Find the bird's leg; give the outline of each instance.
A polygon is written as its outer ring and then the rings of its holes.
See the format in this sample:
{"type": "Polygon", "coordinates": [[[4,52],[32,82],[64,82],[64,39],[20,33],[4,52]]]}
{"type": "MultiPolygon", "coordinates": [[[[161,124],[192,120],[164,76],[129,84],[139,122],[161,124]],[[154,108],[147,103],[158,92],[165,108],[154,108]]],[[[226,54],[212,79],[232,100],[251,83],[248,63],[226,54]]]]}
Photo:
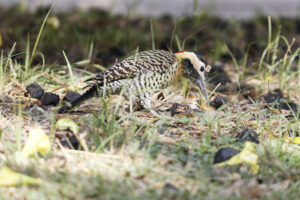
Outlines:
{"type": "Polygon", "coordinates": [[[135,93],[134,94],[132,90],[127,90],[127,91],[123,93],[123,97],[128,101],[129,101],[129,106],[125,108],[126,111],[131,112],[139,110],[140,110],[144,107],[141,104],[141,102],[139,96],[138,97],[135,93]]]}
{"type": "Polygon", "coordinates": [[[152,108],[151,103],[151,97],[150,93],[145,93],[141,95],[141,105],[146,109],[150,111],[154,116],[159,117],[160,115],[159,113],[152,108]]]}

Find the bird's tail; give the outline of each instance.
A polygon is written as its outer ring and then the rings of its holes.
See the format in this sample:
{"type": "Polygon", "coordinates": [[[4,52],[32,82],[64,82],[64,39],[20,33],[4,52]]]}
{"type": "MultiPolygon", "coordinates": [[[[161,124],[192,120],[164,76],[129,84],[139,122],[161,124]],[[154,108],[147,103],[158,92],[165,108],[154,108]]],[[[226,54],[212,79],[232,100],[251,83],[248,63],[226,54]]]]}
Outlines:
{"type": "Polygon", "coordinates": [[[64,113],[74,107],[95,96],[98,94],[98,86],[95,84],[91,87],[84,93],[74,100],[69,103],[69,105],[63,105],[58,111],[58,113],[64,113]]]}

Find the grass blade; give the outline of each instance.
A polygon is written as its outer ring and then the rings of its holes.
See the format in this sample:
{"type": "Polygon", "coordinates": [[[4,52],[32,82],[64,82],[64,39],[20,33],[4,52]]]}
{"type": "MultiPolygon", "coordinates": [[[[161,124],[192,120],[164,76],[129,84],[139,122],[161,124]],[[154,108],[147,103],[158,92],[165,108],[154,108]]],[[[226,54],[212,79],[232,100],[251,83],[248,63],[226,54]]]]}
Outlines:
{"type": "Polygon", "coordinates": [[[50,14],[51,13],[54,6],[52,5],[43,21],[42,25],[40,29],[34,45],[31,56],[29,61],[28,68],[30,67],[34,57],[35,56],[38,45],[43,31],[48,18],[50,14]]]}

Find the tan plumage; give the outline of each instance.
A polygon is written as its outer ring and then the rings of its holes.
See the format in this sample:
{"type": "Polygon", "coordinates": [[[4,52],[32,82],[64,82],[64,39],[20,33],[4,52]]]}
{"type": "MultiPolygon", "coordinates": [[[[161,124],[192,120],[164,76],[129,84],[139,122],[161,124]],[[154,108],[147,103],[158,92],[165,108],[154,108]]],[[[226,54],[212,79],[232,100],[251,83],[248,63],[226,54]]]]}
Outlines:
{"type": "Polygon", "coordinates": [[[159,73],[163,73],[168,71],[172,64],[176,63],[176,59],[175,55],[167,51],[159,50],[151,50],[147,51],[144,51],[137,54],[133,55],[114,65],[110,67],[106,70],[98,74],[93,78],[88,80],[95,80],[99,86],[104,85],[104,79],[108,83],[119,80],[124,79],[132,78],[136,76],[140,72],[148,70],[159,73]]]}
{"type": "Polygon", "coordinates": [[[170,52],[162,50],[147,50],[131,56],[101,72],[91,79],[87,80],[92,82],[89,89],[82,95],[79,98],[72,102],[70,107],[64,106],[60,108],[59,113],[64,112],[70,108],[75,106],[83,101],[92,97],[98,93],[99,95],[106,94],[118,94],[123,88],[125,89],[124,96],[131,100],[137,105],[141,105],[154,113],[158,114],[151,109],[151,103],[150,101],[152,94],[168,86],[182,75],[188,75],[184,72],[188,72],[192,71],[189,76],[193,76],[193,74],[198,73],[195,67],[198,63],[195,62],[198,60],[196,54],[189,52],[181,52],[174,54],[170,52]]]}

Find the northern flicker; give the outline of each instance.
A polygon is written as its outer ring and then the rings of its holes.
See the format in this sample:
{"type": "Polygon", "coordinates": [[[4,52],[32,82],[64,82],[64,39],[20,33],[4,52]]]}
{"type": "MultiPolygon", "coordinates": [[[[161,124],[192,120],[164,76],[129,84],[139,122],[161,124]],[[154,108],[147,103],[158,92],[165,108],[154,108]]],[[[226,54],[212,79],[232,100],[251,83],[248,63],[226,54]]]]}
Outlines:
{"type": "Polygon", "coordinates": [[[151,96],[160,90],[165,88],[175,82],[179,77],[183,76],[189,79],[200,88],[207,101],[208,97],[206,90],[205,81],[205,72],[206,64],[201,56],[197,53],[193,51],[180,51],[175,54],[164,50],[147,50],[133,55],[99,73],[92,78],[87,80],[92,82],[88,87],[90,88],[79,97],[68,104],[70,105],[65,105],[60,108],[58,112],[63,113],[86,100],[95,96],[100,96],[112,94],[119,94],[124,87],[123,95],[137,106],[141,105],[155,115],[158,113],[151,108],[151,96]]]}

